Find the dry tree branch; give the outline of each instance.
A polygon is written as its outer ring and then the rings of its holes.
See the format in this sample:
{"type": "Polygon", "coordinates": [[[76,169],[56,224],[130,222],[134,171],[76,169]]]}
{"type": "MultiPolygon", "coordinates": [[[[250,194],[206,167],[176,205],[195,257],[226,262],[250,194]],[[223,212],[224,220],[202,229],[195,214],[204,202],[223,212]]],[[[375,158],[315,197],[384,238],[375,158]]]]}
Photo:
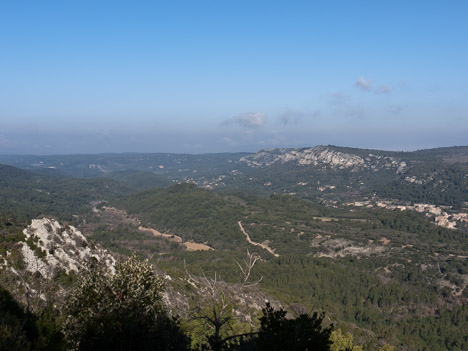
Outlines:
{"type": "Polygon", "coordinates": [[[204,320],[214,329],[214,333],[210,338],[214,344],[211,346],[217,349],[222,344],[233,338],[247,336],[248,334],[230,336],[226,338],[221,338],[221,329],[225,327],[229,327],[230,323],[233,318],[230,313],[234,307],[236,301],[240,299],[242,293],[245,289],[253,287],[257,285],[262,281],[263,277],[254,282],[250,282],[252,270],[256,263],[260,258],[258,255],[250,253],[247,249],[247,257],[243,260],[243,264],[235,261],[240,271],[241,282],[233,287],[229,287],[225,282],[221,281],[218,273],[214,272],[214,278],[208,278],[202,268],[200,277],[195,277],[188,272],[185,260],[184,267],[187,278],[187,282],[197,290],[198,298],[196,311],[192,311],[192,319],[204,320]],[[203,292],[207,295],[207,299],[202,296],[203,292]],[[209,308],[203,311],[202,305],[209,308]]]}

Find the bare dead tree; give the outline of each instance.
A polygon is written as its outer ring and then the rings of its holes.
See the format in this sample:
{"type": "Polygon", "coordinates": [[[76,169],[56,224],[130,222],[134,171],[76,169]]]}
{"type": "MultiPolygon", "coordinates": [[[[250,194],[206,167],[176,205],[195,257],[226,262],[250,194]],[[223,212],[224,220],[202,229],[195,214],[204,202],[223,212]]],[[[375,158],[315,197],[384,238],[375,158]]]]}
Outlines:
{"type": "Polygon", "coordinates": [[[188,283],[192,285],[198,292],[198,301],[194,311],[190,313],[192,319],[203,320],[209,327],[213,329],[213,334],[207,339],[213,351],[221,351],[228,341],[233,339],[251,335],[254,333],[248,333],[233,335],[226,337],[222,337],[222,329],[227,327],[233,319],[232,312],[235,305],[239,300],[242,294],[246,289],[251,288],[259,284],[263,277],[253,282],[251,280],[251,274],[253,268],[260,257],[247,251],[247,255],[242,264],[236,261],[236,263],[240,271],[241,283],[231,286],[220,280],[220,277],[216,271],[213,278],[208,278],[202,269],[200,277],[196,277],[189,273],[185,267],[188,283]]]}

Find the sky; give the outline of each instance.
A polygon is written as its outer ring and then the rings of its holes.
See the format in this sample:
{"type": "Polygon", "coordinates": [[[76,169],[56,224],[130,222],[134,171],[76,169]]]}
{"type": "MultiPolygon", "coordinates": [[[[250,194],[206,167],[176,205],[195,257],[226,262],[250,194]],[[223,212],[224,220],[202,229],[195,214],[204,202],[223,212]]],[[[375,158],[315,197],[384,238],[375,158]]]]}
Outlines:
{"type": "Polygon", "coordinates": [[[304,147],[318,145],[336,145],[391,150],[410,150],[468,144],[468,1],[274,1],[215,0],[181,1],[46,1],[1,0],[0,5],[0,154],[55,154],[121,152],[166,152],[189,153],[255,151],[269,147],[304,147]]]}

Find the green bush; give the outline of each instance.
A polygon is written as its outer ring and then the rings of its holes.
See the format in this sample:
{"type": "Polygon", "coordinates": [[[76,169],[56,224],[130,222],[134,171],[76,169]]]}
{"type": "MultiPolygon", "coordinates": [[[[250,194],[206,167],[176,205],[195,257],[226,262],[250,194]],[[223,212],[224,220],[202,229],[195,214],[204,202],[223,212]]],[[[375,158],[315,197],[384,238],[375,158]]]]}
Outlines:
{"type": "Polygon", "coordinates": [[[175,319],[169,317],[162,303],[163,281],[155,276],[152,266],[146,261],[140,261],[134,255],[125,261],[117,264],[115,268],[115,275],[107,267],[98,264],[91,268],[78,279],[65,307],[66,319],[64,326],[64,335],[69,348],[73,350],[185,350],[187,341],[185,336],[181,331],[175,319]]]}

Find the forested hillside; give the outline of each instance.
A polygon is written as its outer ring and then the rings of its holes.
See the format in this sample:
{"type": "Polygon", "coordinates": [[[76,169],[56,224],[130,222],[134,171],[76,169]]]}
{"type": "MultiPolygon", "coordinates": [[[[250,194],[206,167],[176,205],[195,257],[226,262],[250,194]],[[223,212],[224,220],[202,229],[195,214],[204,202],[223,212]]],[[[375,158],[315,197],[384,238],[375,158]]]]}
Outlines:
{"type": "MultiPolygon", "coordinates": [[[[234,287],[240,282],[237,262],[242,262],[247,251],[258,257],[250,279],[260,282],[250,297],[258,307],[251,324],[241,321],[232,329],[240,333],[258,324],[261,295],[280,303],[296,317],[303,311],[324,311],[335,326],[353,333],[355,341],[369,351],[388,343],[402,350],[463,350],[467,344],[466,334],[468,315],[468,247],[465,204],[467,187],[466,166],[462,161],[464,150],[440,150],[435,153],[373,153],[374,161],[358,161],[371,151],[334,148],[332,154],[326,149],[264,152],[269,155],[241,155],[256,165],[219,156],[231,169],[224,177],[212,173],[219,167],[198,170],[205,174],[195,179],[198,169],[184,169],[180,178],[158,166],[158,173],[122,167],[105,173],[107,177],[93,178],[62,177],[54,168],[32,172],[5,165],[0,165],[1,261],[9,262],[22,279],[30,279],[30,286],[40,286],[41,274],[33,274],[27,269],[33,269],[24,252],[37,256],[38,260],[60,261],[51,257],[59,252],[61,239],[54,239],[54,246],[47,247],[52,241],[21,232],[36,217],[51,216],[65,221],[58,233],[75,233],[75,229],[67,229],[70,224],[82,231],[89,243],[77,241],[77,248],[67,247],[73,260],[80,260],[78,253],[98,245],[122,260],[135,253],[141,258],[147,258],[167,280],[169,296],[174,312],[189,301],[194,288],[185,280],[187,276],[215,276],[234,287]],[[311,164],[306,167],[289,163],[291,157],[311,164]],[[405,161],[407,165],[417,162],[402,174],[397,172],[405,161]],[[364,169],[380,163],[389,165],[374,171],[364,169]],[[444,160],[443,166],[436,166],[434,156],[444,160]],[[342,153],[352,151],[355,155],[350,158],[342,153]],[[400,157],[398,161],[378,158],[400,157]],[[428,205],[411,205],[426,200],[428,205]],[[311,171],[314,162],[321,166],[311,171]],[[288,162],[275,161],[279,156],[288,162]]],[[[67,290],[78,279],[74,272],[57,271],[55,292],[67,290]]],[[[207,340],[199,336],[200,325],[182,319],[182,326],[197,346],[207,340]]],[[[13,271],[3,270],[1,284],[14,294],[18,294],[13,271]]],[[[25,303],[24,297],[19,293],[15,298],[25,303]]],[[[193,163],[211,161],[203,157],[193,163]]]]}
{"type": "Polygon", "coordinates": [[[195,183],[201,187],[221,191],[242,189],[260,195],[275,193],[288,194],[318,202],[335,201],[360,201],[372,199],[405,201],[411,203],[422,202],[446,206],[453,206],[460,209],[468,205],[468,147],[441,148],[408,152],[401,152],[361,149],[333,146],[317,146],[297,149],[264,149],[254,154],[242,153],[229,153],[195,155],[183,154],[111,154],[89,155],[23,156],[0,156],[0,161],[18,167],[48,174],[81,177],[110,177],[124,181],[142,190],[146,187],[168,185],[167,180],[195,183]],[[149,172],[163,177],[157,179],[145,172],[149,172]]]}
{"type": "Polygon", "coordinates": [[[88,179],[83,179],[41,175],[5,165],[0,165],[0,208],[3,213],[10,213],[16,216],[28,219],[43,215],[53,215],[71,220],[72,215],[80,214],[90,211],[90,202],[98,200],[111,199],[131,192],[130,188],[119,182],[104,178],[88,179]]]}
{"type": "Polygon", "coordinates": [[[398,210],[353,209],[352,211],[319,206],[311,202],[280,195],[262,198],[240,193],[221,195],[182,184],[163,190],[153,190],[133,195],[118,201],[114,205],[141,219],[144,224],[165,232],[180,235],[183,239],[207,243],[216,249],[209,252],[189,252],[177,250],[158,257],[159,265],[173,272],[182,269],[183,260],[193,267],[201,266],[208,272],[221,271],[226,279],[235,279],[235,266],[218,262],[222,256],[228,263],[231,257],[237,257],[247,248],[260,254],[264,261],[259,265],[255,276],[263,276],[262,287],[281,300],[327,311],[335,320],[345,322],[373,332],[389,341],[417,349],[420,344],[434,350],[446,348],[448,342],[463,346],[465,341],[461,326],[466,328],[467,268],[466,254],[468,247],[466,233],[438,227],[420,215],[398,210]],[[248,243],[237,222],[242,222],[252,241],[262,243],[272,249],[279,257],[248,243]]]}

